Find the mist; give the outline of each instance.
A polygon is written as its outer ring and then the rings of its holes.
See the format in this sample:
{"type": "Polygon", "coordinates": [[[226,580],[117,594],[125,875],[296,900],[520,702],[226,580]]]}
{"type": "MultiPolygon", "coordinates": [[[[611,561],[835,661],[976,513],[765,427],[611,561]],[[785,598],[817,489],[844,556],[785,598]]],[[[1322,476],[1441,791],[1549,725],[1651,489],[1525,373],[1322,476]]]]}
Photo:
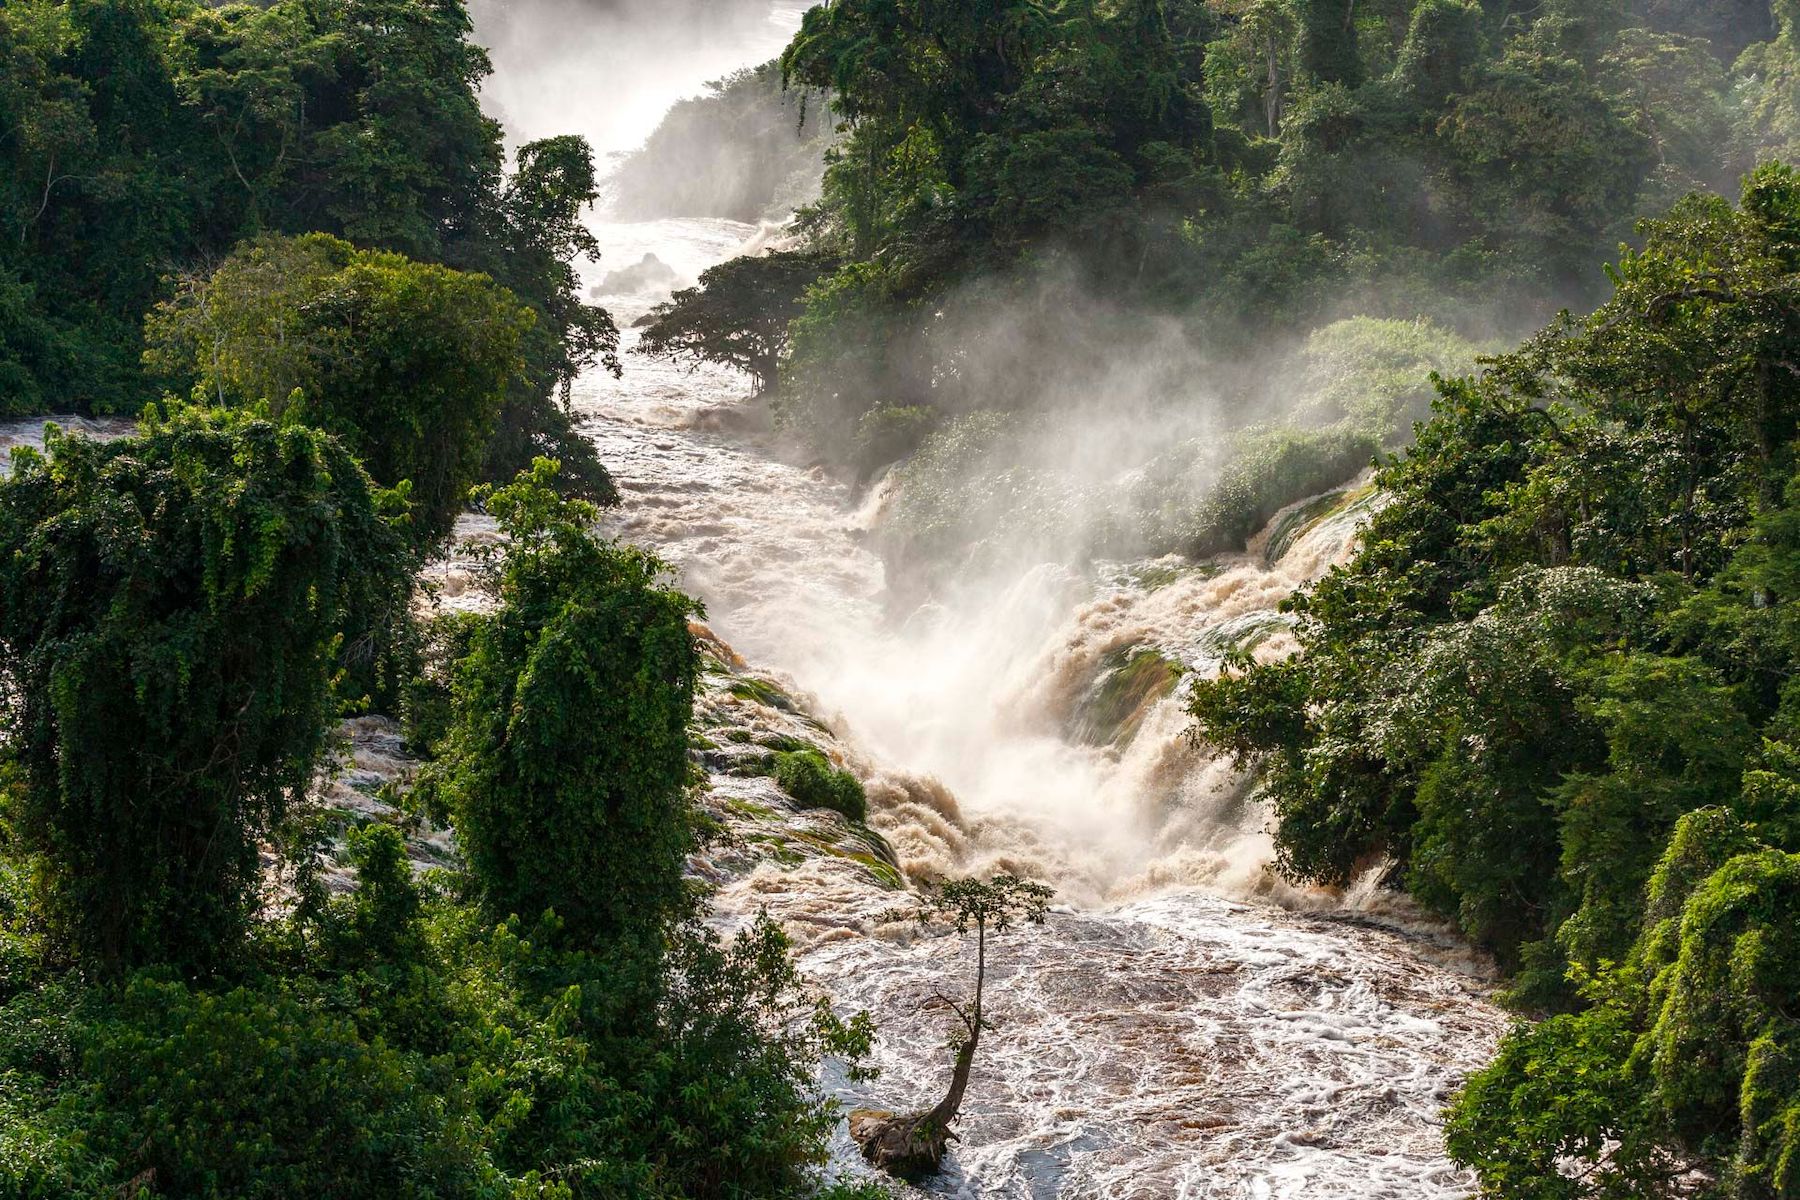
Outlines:
{"type": "Polygon", "coordinates": [[[579,133],[587,138],[603,168],[609,156],[632,150],[644,141],[675,102],[699,92],[707,81],[776,57],[796,29],[807,4],[781,0],[471,0],[476,41],[488,48],[496,70],[481,89],[484,107],[503,124],[511,143],[564,133],[579,133]]]}
{"type": "MultiPolygon", "coordinates": [[[[910,864],[928,874],[1008,869],[1051,879],[1078,902],[1112,902],[1177,886],[1308,907],[1338,900],[1276,879],[1266,817],[1240,773],[1187,742],[1186,677],[1214,672],[1228,656],[1281,657],[1296,647],[1280,602],[1352,552],[1355,531],[1379,503],[1365,477],[1376,454],[1403,444],[1433,396],[1429,376],[1473,373],[1481,345],[1426,319],[1347,318],[1308,337],[1277,337],[1252,350],[1221,349],[1195,319],[1105,301],[1078,268],[1065,261],[1026,273],[968,281],[940,299],[902,349],[826,401],[928,402],[938,424],[915,451],[865,479],[851,527],[857,549],[770,549],[752,587],[694,572],[722,634],[756,661],[777,664],[859,754],[879,823],[910,864]],[[826,557],[874,556],[858,578],[868,602],[844,605],[826,557]],[[947,819],[939,787],[955,802],[947,819]]],[[[795,430],[855,427],[854,416],[811,411],[796,397],[795,430]]]]}

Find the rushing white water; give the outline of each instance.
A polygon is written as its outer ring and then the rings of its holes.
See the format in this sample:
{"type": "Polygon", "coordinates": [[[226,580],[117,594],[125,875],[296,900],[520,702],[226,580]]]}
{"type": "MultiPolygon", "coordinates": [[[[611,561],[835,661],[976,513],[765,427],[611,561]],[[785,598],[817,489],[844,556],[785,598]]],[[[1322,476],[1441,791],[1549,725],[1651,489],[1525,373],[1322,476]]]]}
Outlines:
{"type": "MultiPolygon", "coordinates": [[[[577,391],[579,413],[627,499],[608,523],[615,534],[659,550],[703,601],[729,675],[702,700],[714,808],[738,836],[698,866],[720,885],[716,908],[727,925],[767,909],[790,929],[806,972],[845,1009],[868,1008],[882,1027],[877,1083],[825,1082],[848,1103],[897,1108],[931,1103],[947,1081],[949,1014],[933,995],[967,986],[971,952],[957,940],[893,921],[892,880],[834,816],[795,813],[769,780],[732,773],[732,754],[772,735],[806,737],[868,780],[872,818],[914,877],[1009,868],[1052,881],[1063,902],[1044,927],[1007,934],[990,960],[990,1010],[999,1028],[983,1040],[953,1162],[928,1192],[969,1197],[1441,1197],[1469,1195],[1470,1181],[1443,1158],[1438,1112],[1458,1079],[1487,1056],[1506,1019],[1484,999],[1484,965],[1443,930],[1370,885],[1339,896],[1275,881],[1262,817],[1231,770],[1188,746],[1179,692],[1168,692],[1162,661],[1206,671],[1232,646],[1276,656],[1291,646],[1277,602],[1343,555],[1368,499],[1287,514],[1242,557],[1210,563],[1047,565],[894,612],[881,561],[864,544],[884,502],[881,487],[859,498],[783,444],[732,372],[683,369],[628,353],[625,379],[590,378],[577,391]],[[1147,677],[1166,686],[1113,692],[1134,658],[1153,652],[1147,677]],[[755,674],[802,698],[797,707],[729,682],[755,674]],[[1110,693],[1109,723],[1096,734],[1083,720],[1110,693]]],[[[600,227],[612,264],[655,253],[687,279],[768,233],[727,221],[600,227]]],[[[653,298],[604,297],[626,327],[653,298]]],[[[835,1150],[842,1170],[864,1170],[842,1132],[835,1150]]]]}
{"type": "Polygon", "coordinates": [[[54,425],[65,433],[82,435],[104,440],[126,435],[135,427],[135,421],[122,417],[86,417],[74,414],[57,414],[0,421],[0,475],[8,471],[13,450],[23,448],[42,451],[49,426],[54,425]]]}

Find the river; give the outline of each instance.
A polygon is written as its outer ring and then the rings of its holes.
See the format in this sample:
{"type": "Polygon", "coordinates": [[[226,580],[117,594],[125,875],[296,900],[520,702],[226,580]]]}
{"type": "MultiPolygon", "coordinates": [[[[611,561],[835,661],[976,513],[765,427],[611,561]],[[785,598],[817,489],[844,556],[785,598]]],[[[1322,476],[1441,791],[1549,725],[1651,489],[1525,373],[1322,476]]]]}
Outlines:
{"type": "MultiPolygon", "coordinates": [[[[1487,1057],[1508,1019],[1489,1002],[1486,966],[1440,926],[1366,883],[1343,895],[1290,887],[1273,877],[1265,819],[1232,771],[1188,745],[1179,693],[1147,695],[1113,739],[1095,739],[1080,718],[1116,674],[1146,649],[1191,670],[1210,670],[1231,645],[1268,657],[1291,649],[1278,600],[1343,556],[1371,498],[1356,492],[1279,517],[1245,554],[1204,564],[1044,564],[963,592],[897,604],[867,532],[883,518],[884,486],[853,493],[770,429],[741,376],[715,369],[689,371],[632,353],[632,324],[654,297],[602,296],[626,330],[625,378],[591,377],[576,390],[578,414],[626,496],[609,531],[662,553],[706,606],[708,630],[725,647],[701,705],[715,810],[739,836],[698,866],[720,884],[716,909],[727,926],[767,909],[794,937],[803,969],[843,1010],[868,1009],[880,1023],[879,1080],[855,1084],[830,1071],[825,1084],[849,1106],[911,1107],[933,1102],[947,1080],[950,1015],[934,993],[956,994],[972,977],[972,947],[893,919],[898,899],[834,816],[792,813],[770,780],[739,771],[732,747],[793,735],[822,746],[868,781],[871,819],[911,877],[1013,869],[1054,883],[1060,900],[1046,925],[1005,934],[991,957],[989,1011],[998,1028],[982,1043],[953,1161],[928,1194],[975,1197],[1452,1197],[1472,1190],[1442,1153],[1440,1111],[1460,1077],[1487,1057]]],[[[766,239],[770,231],[721,220],[597,226],[610,265],[655,253],[684,278],[766,239]]],[[[842,1133],[834,1150],[840,1169],[864,1169],[842,1133]]]]}

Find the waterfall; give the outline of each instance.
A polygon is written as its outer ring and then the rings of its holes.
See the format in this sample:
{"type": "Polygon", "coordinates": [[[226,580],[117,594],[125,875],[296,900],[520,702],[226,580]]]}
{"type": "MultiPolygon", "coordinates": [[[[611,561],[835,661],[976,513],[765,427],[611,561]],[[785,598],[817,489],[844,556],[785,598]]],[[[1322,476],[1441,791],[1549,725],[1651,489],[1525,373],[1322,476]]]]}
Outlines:
{"type": "MultiPolygon", "coordinates": [[[[1251,783],[1188,744],[1183,681],[1235,651],[1274,658],[1295,648],[1280,600],[1348,555],[1355,531],[1380,499],[1361,484],[1281,512],[1243,553],[1206,561],[1044,562],[900,603],[870,542],[898,483],[889,477],[861,496],[814,467],[744,407],[745,380],[631,357],[625,379],[591,378],[577,390],[577,411],[628,499],[608,520],[613,533],[658,550],[705,605],[714,668],[700,706],[711,811],[733,834],[694,864],[717,887],[714,919],[731,927],[766,909],[789,929],[805,972],[843,1009],[867,1008],[880,1023],[882,1080],[857,1084],[829,1071],[822,1084],[855,1105],[914,1106],[941,1093],[951,1017],[932,997],[970,969],[968,946],[892,919],[900,878],[1010,870],[1054,883],[1061,903],[1046,927],[1002,937],[992,949],[989,1008],[999,1028],[982,1042],[962,1127],[965,1143],[929,1194],[1034,1197],[1464,1197],[1473,1186],[1442,1154],[1438,1112],[1463,1073],[1485,1061],[1508,1019],[1487,1001],[1488,968],[1440,924],[1366,879],[1344,893],[1288,885],[1269,871],[1273,848],[1251,783]],[[831,814],[796,812],[772,781],[746,766],[769,746],[810,743],[866,780],[873,840],[831,814]]],[[[651,251],[691,275],[757,237],[756,228],[718,221],[599,227],[617,262],[651,251]]],[[[607,297],[626,328],[648,300],[607,297]]],[[[864,1170],[846,1136],[839,1135],[842,1168],[864,1170]]]]}

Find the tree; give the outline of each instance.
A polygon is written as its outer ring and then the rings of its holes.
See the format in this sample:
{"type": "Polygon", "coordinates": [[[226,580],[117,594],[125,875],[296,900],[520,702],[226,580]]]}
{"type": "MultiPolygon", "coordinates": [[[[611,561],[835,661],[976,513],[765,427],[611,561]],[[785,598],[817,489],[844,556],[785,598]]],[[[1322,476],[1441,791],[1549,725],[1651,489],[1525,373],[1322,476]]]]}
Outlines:
{"type": "Polygon", "coordinates": [[[232,960],[258,898],[258,848],[309,787],[339,708],[334,690],[348,630],[379,630],[405,619],[410,582],[403,540],[383,516],[383,500],[345,448],[328,434],[243,413],[205,413],[177,406],[164,415],[150,409],[136,437],[107,443],[52,434],[45,455],[23,454],[0,486],[0,696],[6,741],[25,772],[20,833],[45,862],[43,903],[61,945],[103,974],[156,962],[205,973],[232,960]]]}
{"type": "Polygon", "coordinates": [[[782,355],[788,343],[789,323],[804,310],[805,291],[828,270],[828,262],[815,255],[798,252],[776,252],[765,255],[738,257],[702,272],[698,287],[678,291],[668,301],[656,307],[637,347],[638,352],[693,364],[713,362],[741,370],[754,376],[760,394],[773,393],[778,385],[782,355]]]}
{"type": "Polygon", "coordinates": [[[1551,264],[1559,275],[1588,270],[1591,257],[1608,245],[1606,238],[1625,232],[1627,214],[1656,155],[1648,133],[1623,117],[1580,59],[1564,52],[1548,32],[1513,41],[1501,58],[1480,72],[1468,89],[1453,97],[1435,135],[1439,151],[1448,155],[1447,176],[1468,226],[1514,242],[1517,252],[1551,264]]]}
{"type": "Polygon", "coordinates": [[[1793,161],[1800,157],[1800,7],[1790,2],[1773,4],[1778,24],[1778,36],[1773,40],[1750,46],[1736,63],[1735,73],[1744,109],[1745,138],[1758,160],[1793,161]]]}
{"type": "Polygon", "coordinates": [[[243,196],[243,229],[260,234],[271,216],[270,207],[290,181],[307,132],[305,79],[329,74],[340,38],[320,34],[309,14],[294,4],[261,8],[237,4],[223,9],[204,7],[193,10],[179,26],[179,43],[186,61],[175,82],[181,100],[213,138],[243,196]]]}
{"type": "Polygon", "coordinates": [[[903,1115],[874,1110],[858,1110],[850,1114],[850,1131],[866,1157],[881,1167],[906,1176],[936,1171],[953,1135],[951,1128],[959,1115],[982,1030],[993,1028],[983,1015],[986,951],[988,933],[1004,933],[1020,922],[1042,924],[1054,891],[1045,885],[1002,873],[987,879],[950,880],[927,889],[913,917],[924,927],[936,920],[948,920],[961,935],[973,927],[977,934],[977,970],[972,1000],[966,1007],[938,994],[963,1025],[951,1041],[956,1056],[951,1083],[943,1099],[930,1110],[903,1115]]]}
{"type": "Polygon", "coordinates": [[[687,733],[700,659],[687,623],[701,611],[696,602],[665,585],[666,565],[643,551],[612,544],[592,532],[593,506],[557,497],[555,463],[539,459],[530,473],[482,498],[509,541],[493,575],[499,609],[474,632],[454,685],[456,721],[440,754],[437,786],[495,918],[516,914],[532,922],[553,909],[573,946],[658,945],[666,923],[684,911],[687,893],[681,872],[695,837],[685,795],[688,784],[687,733]]]}
{"type": "Polygon", "coordinates": [[[1435,108],[1462,87],[1466,73],[1479,61],[1481,50],[1481,10],[1470,0],[1423,0],[1413,11],[1408,31],[1399,52],[1394,77],[1414,103],[1435,108]]]}
{"type": "Polygon", "coordinates": [[[1294,0],[1298,21],[1299,59],[1302,69],[1318,81],[1353,87],[1362,82],[1363,68],[1359,50],[1355,20],[1355,0],[1294,0]]]}
{"type": "Polygon", "coordinates": [[[534,383],[540,392],[557,392],[566,405],[573,380],[584,370],[601,363],[616,377],[621,369],[616,354],[619,334],[608,312],[580,301],[576,261],[601,258],[598,242],[582,222],[582,211],[598,197],[592,152],[586,140],[572,134],[529,142],[519,148],[516,168],[501,196],[508,229],[506,257],[500,267],[508,284],[520,284],[539,315],[532,340],[549,343],[535,347],[529,357],[546,375],[534,383]]]}
{"type": "Polygon", "coordinates": [[[1208,96],[1216,115],[1222,120],[1233,119],[1243,127],[1272,139],[1280,135],[1287,96],[1297,70],[1293,49],[1297,30],[1293,9],[1281,0],[1255,0],[1225,34],[1206,49],[1205,73],[1208,96]]]}
{"type": "Polygon", "coordinates": [[[1455,1102],[1447,1138],[1453,1156],[1478,1170],[1485,1195],[1565,1200],[1686,1195],[1692,1169],[1719,1181],[1718,1194],[1768,1200],[1795,1194],[1798,1030],[1785,1002],[1796,987],[1800,764],[1791,745],[1800,713],[1800,555],[1800,393],[1793,364],[1800,349],[1800,184],[1792,167],[1768,164],[1745,179],[1740,207],[1698,195],[1642,226],[1643,249],[1622,251],[1611,300],[1588,318],[1566,316],[1470,381],[1440,382],[1434,417],[1377,479],[1392,501],[1366,525],[1356,558],[1292,600],[1302,655],[1196,682],[1192,707],[1204,737],[1259,770],[1261,790],[1278,817],[1279,865],[1295,877],[1341,883],[1373,855],[1393,859],[1392,879],[1499,953],[1516,1003],[1562,1015],[1516,1031],[1455,1102]]]}
{"type": "Polygon", "coordinates": [[[270,0],[266,4],[208,5],[181,0],[16,0],[0,9],[0,397],[40,410],[52,395],[60,408],[127,413],[158,394],[141,361],[144,312],[171,293],[170,280],[204,274],[247,236],[320,233],[499,279],[541,318],[520,350],[527,368],[508,409],[512,472],[548,448],[565,459],[565,478],[599,499],[608,489],[602,472],[551,401],[576,370],[609,358],[616,343],[609,317],[576,297],[570,262],[580,252],[578,212],[594,196],[593,164],[580,138],[553,138],[523,147],[518,171],[507,181],[499,124],[483,115],[475,92],[490,67],[472,32],[464,0],[270,0]],[[32,302],[15,315],[9,293],[25,288],[32,302]]]}
{"type": "Polygon", "coordinates": [[[220,404],[267,403],[273,415],[310,421],[341,436],[377,480],[388,486],[410,483],[417,543],[428,549],[448,534],[468,488],[475,480],[505,397],[521,369],[521,344],[534,325],[534,316],[511,292],[478,275],[413,261],[395,253],[363,251],[327,234],[262,238],[246,246],[206,278],[189,280],[176,298],[158,306],[146,323],[151,363],[172,377],[188,380],[220,404]]]}
{"type": "Polygon", "coordinates": [[[689,798],[688,736],[700,659],[689,625],[700,607],[666,584],[667,567],[648,554],[608,542],[592,531],[593,506],[558,496],[553,462],[540,460],[529,474],[482,497],[509,540],[490,570],[498,608],[472,628],[453,685],[454,721],[424,786],[451,816],[467,863],[478,928],[499,930],[482,988],[516,979],[530,1047],[514,1081],[521,1127],[500,1134],[502,1160],[524,1172],[553,1162],[579,1194],[714,1198],[799,1195],[822,1152],[834,1111],[812,1091],[820,1054],[841,1055],[855,1070],[873,1032],[866,1018],[842,1021],[800,985],[783,933],[764,917],[729,941],[706,927],[684,871],[700,822],[689,798]]]}
{"type": "Polygon", "coordinates": [[[566,495],[605,505],[617,503],[619,494],[589,440],[575,430],[569,405],[572,383],[583,372],[597,366],[619,376],[618,330],[607,310],[581,301],[577,261],[600,258],[599,246],[582,221],[582,212],[598,195],[591,149],[583,137],[567,135],[527,143],[519,148],[515,170],[498,199],[500,235],[469,260],[513,291],[537,317],[521,345],[523,369],[511,382],[481,468],[481,478],[492,483],[510,480],[539,457],[550,457],[562,464],[558,483],[566,495]]]}
{"type": "Polygon", "coordinates": [[[303,0],[303,7],[323,33],[333,34],[337,51],[330,72],[316,80],[307,103],[318,119],[306,146],[306,170],[286,193],[281,229],[292,234],[320,230],[423,260],[455,264],[475,245],[491,240],[487,216],[493,209],[503,161],[500,124],[482,112],[476,90],[492,68],[486,52],[471,40],[472,22],[466,5],[456,0],[303,0]]]}

